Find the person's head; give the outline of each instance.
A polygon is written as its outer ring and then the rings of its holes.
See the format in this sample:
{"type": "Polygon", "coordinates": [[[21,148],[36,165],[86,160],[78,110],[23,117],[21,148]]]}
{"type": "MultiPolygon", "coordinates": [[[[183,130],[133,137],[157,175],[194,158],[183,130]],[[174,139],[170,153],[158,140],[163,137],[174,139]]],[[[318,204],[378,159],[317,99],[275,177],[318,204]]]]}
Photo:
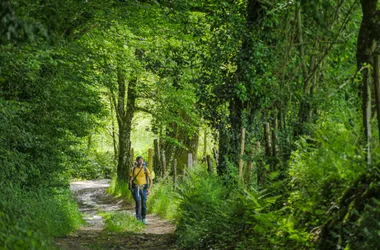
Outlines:
{"type": "Polygon", "coordinates": [[[136,161],[138,165],[142,165],[143,161],[143,157],[141,156],[137,156],[136,159],[136,161]]]}

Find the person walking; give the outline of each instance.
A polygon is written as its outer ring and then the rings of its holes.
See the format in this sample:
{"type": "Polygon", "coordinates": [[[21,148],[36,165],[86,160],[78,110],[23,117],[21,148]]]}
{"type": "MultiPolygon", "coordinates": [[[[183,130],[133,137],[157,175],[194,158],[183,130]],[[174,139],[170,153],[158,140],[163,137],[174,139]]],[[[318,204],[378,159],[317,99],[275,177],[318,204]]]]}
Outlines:
{"type": "Polygon", "coordinates": [[[147,197],[150,193],[153,183],[151,175],[149,169],[147,168],[142,156],[138,156],[136,159],[136,164],[131,170],[130,175],[129,188],[132,192],[132,194],[136,204],[136,219],[140,221],[141,220],[146,226],[146,214],[147,208],[146,203],[147,197]]]}

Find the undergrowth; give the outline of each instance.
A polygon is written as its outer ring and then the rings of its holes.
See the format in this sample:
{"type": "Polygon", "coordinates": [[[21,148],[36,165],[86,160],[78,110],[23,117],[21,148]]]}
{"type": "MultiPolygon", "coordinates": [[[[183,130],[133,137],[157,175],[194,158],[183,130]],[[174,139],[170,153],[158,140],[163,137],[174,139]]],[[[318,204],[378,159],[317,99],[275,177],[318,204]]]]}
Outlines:
{"type": "Polygon", "coordinates": [[[0,192],[1,199],[0,202],[0,249],[52,249],[51,242],[52,237],[63,236],[74,230],[84,223],[77,209],[77,204],[71,197],[68,189],[66,190],[59,189],[54,191],[47,189],[22,190],[20,188],[2,185],[0,192]]]}
{"type": "Polygon", "coordinates": [[[170,221],[174,220],[176,216],[178,207],[180,200],[179,194],[176,190],[177,186],[174,186],[172,182],[158,182],[160,183],[155,183],[151,193],[148,197],[147,207],[149,211],[158,215],[161,217],[166,219],[170,221]]]}
{"type": "MultiPolygon", "coordinates": [[[[289,164],[289,168],[283,179],[277,180],[268,179],[265,185],[258,189],[255,183],[247,189],[240,185],[238,180],[232,174],[227,181],[217,176],[208,174],[204,165],[196,167],[174,188],[172,183],[166,182],[156,184],[149,202],[150,210],[176,222],[177,245],[183,249],[318,249],[318,238],[322,227],[342,210],[339,206],[339,202],[346,190],[352,189],[356,180],[366,171],[363,153],[358,146],[358,133],[346,124],[339,124],[334,121],[326,121],[316,129],[313,137],[301,138],[297,145],[297,150],[293,151],[289,164]]],[[[339,224],[342,230],[347,230],[344,235],[352,235],[343,241],[336,241],[349,249],[363,249],[370,246],[375,246],[378,242],[379,224],[371,219],[370,213],[377,218],[380,210],[376,208],[379,199],[373,197],[362,206],[360,211],[350,217],[352,224],[339,224]],[[352,241],[353,236],[356,242],[360,242],[360,246],[352,241]]]]}
{"type": "MultiPolygon", "coordinates": [[[[361,185],[355,184],[366,171],[365,157],[359,143],[358,129],[350,127],[349,123],[338,123],[333,120],[327,120],[314,129],[315,133],[311,136],[300,138],[281,178],[267,178],[266,182],[260,186],[254,183],[249,187],[242,187],[234,174],[237,168],[230,164],[230,175],[227,180],[208,173],[205,166],[196,166],[175,185],[166,179],[154,184],[153,191],[148,200],[148,210],[176,223],[176,234],[178,248],[185,249],[321,249],[318,244],[319,238],[323,236],[328,240],[336,240],[334,247],[345,249],[363,249],[377,245],[380,228],[377,218],[379,217],[379,197],[365,196],[374,185],[380,185],[373,178],[361,185]],[[348,191],[360,196],[352,201],[354,196],[350,195],[346,198],[351,207],[359,203],[357,211],[348,210],[342,221],[334,219],[344,213],[344,196],[348,191]],[[331,237],[320,234],[327,223],[331,223],[331,237]],[[365,201],[361,201],[359,197],[367,197],[365,201]]],[[[131,194],[122,187],[114,190],[121,193],[131,194]]]]}

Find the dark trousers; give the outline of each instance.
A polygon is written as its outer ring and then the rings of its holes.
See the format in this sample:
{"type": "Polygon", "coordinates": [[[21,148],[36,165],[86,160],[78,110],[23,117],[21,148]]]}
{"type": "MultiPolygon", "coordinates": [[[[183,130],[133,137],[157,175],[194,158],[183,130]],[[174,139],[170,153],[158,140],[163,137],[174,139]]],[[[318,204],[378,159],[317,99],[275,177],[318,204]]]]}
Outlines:
{"type": "Polygon", "coordinates": [[[133,195],[136,205],[136,217],[138,220],[145,219],[146,217],[146,213],[147,205],[146,207],[147,194],[147,190],[144,188],[140,188],[136,186],[135,186],[133,190],[133,195]]]}

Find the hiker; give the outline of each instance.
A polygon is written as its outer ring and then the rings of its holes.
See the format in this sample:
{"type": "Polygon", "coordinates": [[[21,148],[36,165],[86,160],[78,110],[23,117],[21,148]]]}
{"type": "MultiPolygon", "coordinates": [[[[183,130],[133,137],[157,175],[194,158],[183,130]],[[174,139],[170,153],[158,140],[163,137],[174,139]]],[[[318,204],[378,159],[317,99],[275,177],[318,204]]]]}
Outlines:
{"type": "Polygon", "coordinates": [[[147,197],[150,193],[151,188],[153,184],[149,169],[147,168],[145,163],[141,155],[136,158],[136,164],[131,170],[130,175],[129,188],[132,192],[133,197],[136,203],[136,216],[137,220],[141,220],[146,226],[146,212],[147,208],[146,203],[147,197]]]}

